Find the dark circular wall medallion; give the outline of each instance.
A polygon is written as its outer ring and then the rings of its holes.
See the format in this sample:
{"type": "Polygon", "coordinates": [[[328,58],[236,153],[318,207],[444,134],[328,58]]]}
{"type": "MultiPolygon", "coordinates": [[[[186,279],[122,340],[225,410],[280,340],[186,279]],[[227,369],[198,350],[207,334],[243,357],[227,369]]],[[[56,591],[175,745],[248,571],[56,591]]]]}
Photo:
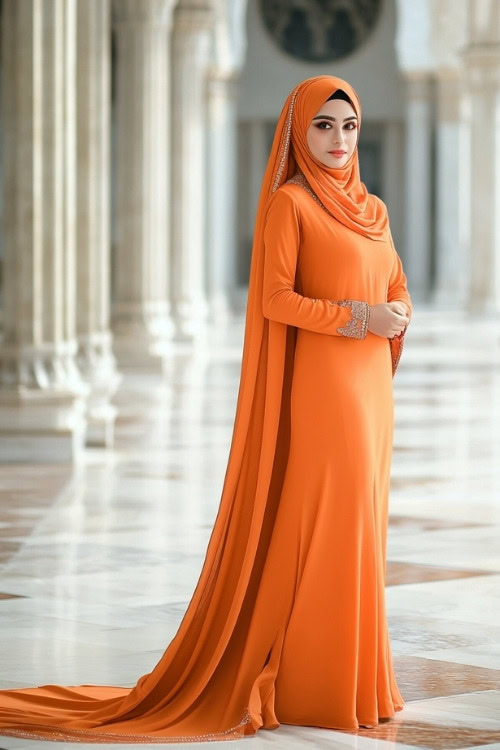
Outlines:
{"type": "Polygon", "coordinates": [[[339,59],[347,56],[363,45],[373,30],[380,14],[382,0],[260,0],[260,9],[265,27],[282,50],[294,57],[304,61],[321,63],[339,59]]]}

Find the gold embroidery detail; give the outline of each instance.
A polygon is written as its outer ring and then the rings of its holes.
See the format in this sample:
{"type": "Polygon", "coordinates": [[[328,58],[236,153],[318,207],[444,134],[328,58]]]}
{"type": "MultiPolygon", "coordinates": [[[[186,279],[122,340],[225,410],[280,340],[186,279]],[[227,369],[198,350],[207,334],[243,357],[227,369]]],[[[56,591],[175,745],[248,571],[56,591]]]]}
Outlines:
{"type": "Polygon", "coordinates": [[[298,185],[306,191],[311,197],[314,200],[328,213],[330,213],[326,207],[320,200],[312,188],[309,184],[305,175],[303,171],[299,168],[292,177],[286,181],[287,185],[290,181],[294,185],[298,185]]]}
{"type": "Polygon", "coordinates": [[[290,183],[298,185],[304,189],[315,201],[321,207],[331,216],[333,215],[320,200],[314,191],[313,191],[304,174],[299,167],[297,171],[293,176],[287,180],[286,184],[290,183]]]}
{"type": "Polygon", "coordinates": [[[273,193],[279,188],[281,179],[284,169],[285,161],[287,157],[289,149],[292,120],[294,103],[300,87],[298,85],[291,98],[280,145],[280,156],[279,165],[271,191],[273,193]]]}
{"type": "Polygon", "coordinates": [[[337,304],[341,306],[351,308],[351,319],[347,321],[346,326],[337,328],[338,332],[346,336],[364,340],[367,334],[370,310],[369,304],[365,301],[349,300],[342,300],[338,302],[334,302],[330,300],[331,304],[337,304]]]}
{"type": "Polygon", "coordinates": [[[222,741],[242,737],[241,727],[251,722],[248,706],[246,707],[244,715],[238,724],[224,731],[206,734],[163,737],[156,735],[132,735],[105,733],[101,734],[97,731],[81,729],[66,729],[52,730],[46,725],[30,724],[33,728],[39,726],[42,731],[38,732],[20,728],[0,728],[0,736],[7,736],[22,737],[30,739],[53,738],[57,741],[76,741],[79,736],[86,742],[88,735],[103,744],[117,744],[121,743],[148,744],[163,744],[179,742],[222,741]]]}

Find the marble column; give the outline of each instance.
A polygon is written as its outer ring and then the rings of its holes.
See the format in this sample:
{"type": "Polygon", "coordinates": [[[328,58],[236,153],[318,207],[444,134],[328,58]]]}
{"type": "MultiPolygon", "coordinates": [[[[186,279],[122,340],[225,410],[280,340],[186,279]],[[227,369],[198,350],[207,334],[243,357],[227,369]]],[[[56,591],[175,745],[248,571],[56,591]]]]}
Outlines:
{"type": "Polygon", "coordinates": [[[464,175],[468,174],[469,161],[461,119],[461,100],[463,77],[460,68],[447,68],[436,71],[436,148],[435,152],[436,192],[436,221],[435,225],[436,273],[433,301],[437,306],[458,309],[463,307],[468,286],[464,236],[466,216],[460,205],[469,192],[464,175]]]}
{"type": "Polygon", "coordinates": [[[145,3],[134,0],[113,0],[113,18],[117,55],[116,86],[116,204],[117,242],[114,264],[112,319],[115,353],[121,366],[138,366],[162,370],[171,328],[168,294],[169,216],[169,130],[167,117],[169,101],[169,35],[173,0],[149,0],[145,3]]]}
{"type": "Polygon", "coordinates": [[[405,192],[406,206],[405,214],[406,228],[405,253],[405,270],[415,301],[426,300],[429,294],[431,276],[432,196],[432,142],[433,92],[432,81],[428,73],[419,71],[408,71],[404,73],[406,86],[406,188],[405,192]]]}
{"type": "Polygon", "coordinates": [[[462,51],[465,78],[464,109],[470,153],[469,190],[470,202],[469,206],[470,224],[468,273],[469,277],[468,308],[479,313],[498,313],[500,308],[500,119],[498,115],[500,108],[500,6],[498,2],[477,2],[472,0],[469,5],[469,18],[470,40],[462,51]]]}
{"type": "Polygon", "coordinates": [[[0,355],[0,455],[2,461],[55,462],[76,462],[82,454],[86,424],[85,415],[88,386],[82,379],[76,364],[77,347],[75,313],[75,185],[76,133],[75,100],[76,0],[54,0],[42,3],[34,0],[5,0],[2,4],[2,94],[4,182],[4,334],[0,355]]]}
{"type": "Polygon", "coordinates": [[[172,207],[172,283],[171,292],[176,340],[197,339],[203,335],[208,314],[206,256],[207,241],[206,190],[207,141],[207,96],[206,79],[211,47],[211,33],[213,18],[211,4],[205,0],[180,0],[174,12],[173,38],[172,119],[172,207]]]}
{"type": "Polygon", "coordinates": [[[236,286],[237,234],[236,224],[237,210],[237,114],[236,109],[237,97],[238,75],[235,71],[223,71],[213,70],[208,78],[208,108],[209,134],[208,153],[209,163],[207,184],[208,226],[208,251],[207,255],[208,275],[208,293],[210,318],[212,322],[227,320],[231,315],[231,291],[236,286]]]}
{"type": "Polygon", "coordinates": [[[109,173],[110,103],[110,69],[111,63],[110,40],[110,0],[78,0],[77,13],[77,194],[77,309],[78,367],[91,386],[87,408],[87,444],[112,446],[116,408],[110,401],[122,379],[116,368],[109,325],[110,281],[110,196],[109,173]]]}

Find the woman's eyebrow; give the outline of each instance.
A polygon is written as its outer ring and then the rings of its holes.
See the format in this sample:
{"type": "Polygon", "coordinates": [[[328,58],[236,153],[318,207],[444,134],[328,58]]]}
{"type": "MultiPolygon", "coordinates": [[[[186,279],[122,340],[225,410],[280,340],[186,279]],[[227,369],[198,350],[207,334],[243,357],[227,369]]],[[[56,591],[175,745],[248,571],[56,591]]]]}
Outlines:
{"type": "MultiPolygon", "coordinates": [[[[319,119],[327,119],[331,120],[336,121],[336,118],[326,115],[321,115],[319,116],[315,116],[312,120],[319,119]]],[[[344,121],[351,120],[355,120],[358,118],[355,116],[352,116],[344,118],[344,121]]]]}

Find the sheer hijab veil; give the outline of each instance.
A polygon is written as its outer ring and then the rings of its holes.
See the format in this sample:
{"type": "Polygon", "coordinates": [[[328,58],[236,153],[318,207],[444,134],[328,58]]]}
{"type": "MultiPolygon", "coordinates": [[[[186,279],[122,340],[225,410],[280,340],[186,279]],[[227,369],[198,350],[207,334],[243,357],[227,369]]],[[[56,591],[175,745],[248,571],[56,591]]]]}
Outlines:
{"type": "Polygon", "coordinates": [[[159,662],[131,688],[108,686],[63,687],[54,685],[37,688],[0,691],[0,727],[30,729],[33,736],[54,735],[53,728],[57,726],[58,736],[96,742],[112,737],[115,742],[137,737],[159,738],[176,734],[176,723],[182,724],[183,734],[195,733],[201,722],[195,709],[212,686],[217,694],[205,719],[206,731],[227,733],[231,722],[238,721],[236,733],[252,734],[262,725],[261,710],[268,688],[256,680],[245,717],[237,717],[238,705],[231,703],[232,687],[230,671],[217,670],[227,652],[235,663],[243,654],[252,611],[276,515],[289,450],[291,381],[297,328],[263,317],[264,226],[268,201],[274,192],[300,168],[324,207],[341,222],[376,241],[391,237],[384,202],[369,193],[359,179],[358,146],[344,167],[330,169],[316,160],[307,147],[306,132],[313,117],[332,93],[340,88],[350,96],[361,124],[361,106],[355,90],[343,79],[325,75],[307,79],[298,84],[286,99],[278,121],[261,188],[254,231],[240,377],[233,431],[219,507],[197,585],[178,629],[159,662]]]}

